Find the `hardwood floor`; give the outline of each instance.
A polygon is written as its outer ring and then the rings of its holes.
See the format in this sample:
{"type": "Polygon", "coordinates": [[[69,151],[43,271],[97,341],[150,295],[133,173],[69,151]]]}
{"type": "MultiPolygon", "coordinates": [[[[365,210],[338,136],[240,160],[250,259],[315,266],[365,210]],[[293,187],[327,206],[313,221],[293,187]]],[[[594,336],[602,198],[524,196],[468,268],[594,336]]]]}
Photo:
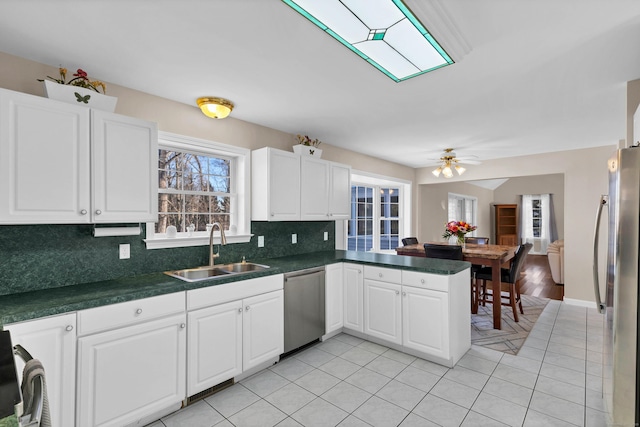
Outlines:
{"type": "Polygon", "coordinates": [[[520,290],[522,294],[538,297],[559,300],[563,300],[564,290],[564,286],[556,285],[552,278],[550,269],[546,255],[533,255],[529,254],[525,260],[522,277],[520,281],[520,290]]]}

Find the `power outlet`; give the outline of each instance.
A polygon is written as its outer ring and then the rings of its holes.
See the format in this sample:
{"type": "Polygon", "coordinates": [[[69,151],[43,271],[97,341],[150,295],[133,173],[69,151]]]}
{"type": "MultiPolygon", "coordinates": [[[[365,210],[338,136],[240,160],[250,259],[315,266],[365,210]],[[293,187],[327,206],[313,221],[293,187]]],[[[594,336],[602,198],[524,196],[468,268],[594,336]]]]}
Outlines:
{"type": "Polygon", "coordinates": [[[264,236],[258,236],[258,247],[264,247],[265,243],[264,240],[264,236]]]}
{"type": "Polygon", "coordinates": [[[292,234],[291,239],[291,243],[293,244],[297,244],[297,234],[292,234]]]}
{"type": "Polygon", "coordinates": [[[328,241],[328,233],[326,230],[324,233],[324,241],[328,241]]]}
{"type": "Polygon", "coordinates": [[[130,244],[120,244],[119,247],[119,258],[122,259],[129,259],[130,257],[130,244]]]}

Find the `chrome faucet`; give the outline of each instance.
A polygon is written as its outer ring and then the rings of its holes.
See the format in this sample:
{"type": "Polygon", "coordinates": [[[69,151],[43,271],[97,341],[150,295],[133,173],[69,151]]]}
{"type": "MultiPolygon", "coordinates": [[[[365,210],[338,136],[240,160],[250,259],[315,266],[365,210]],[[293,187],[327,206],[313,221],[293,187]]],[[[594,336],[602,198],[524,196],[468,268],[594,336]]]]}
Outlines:
{"type": "Polygon", "coordinates": [[[209,239],[209,266],[214,266],[214,260],[220,256],[220,247],[217,253],[213,254],[213,233],[216,227],[216,225],[220,233],[221,237],[220,242],[220,246],[226,245],[226,238],[223,227],[217,222],[212,224],[209,239]]]}

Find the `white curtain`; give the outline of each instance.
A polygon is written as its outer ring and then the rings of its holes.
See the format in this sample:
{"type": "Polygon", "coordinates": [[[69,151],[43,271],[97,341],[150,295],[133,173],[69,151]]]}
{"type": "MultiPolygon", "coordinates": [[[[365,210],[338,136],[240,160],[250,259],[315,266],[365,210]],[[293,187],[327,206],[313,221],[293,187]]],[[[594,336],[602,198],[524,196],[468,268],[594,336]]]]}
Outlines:
{"type": "Polygon", "coordinates": [[[542,194],[538,195],[522,195],[521,224],[521,237],[522,243],[531,243],[533,246],[530,253],[543,255],[547,253],[547,248],[552,240],[553,219],[551,215],[552,211],[550,194],[542,194]]]}

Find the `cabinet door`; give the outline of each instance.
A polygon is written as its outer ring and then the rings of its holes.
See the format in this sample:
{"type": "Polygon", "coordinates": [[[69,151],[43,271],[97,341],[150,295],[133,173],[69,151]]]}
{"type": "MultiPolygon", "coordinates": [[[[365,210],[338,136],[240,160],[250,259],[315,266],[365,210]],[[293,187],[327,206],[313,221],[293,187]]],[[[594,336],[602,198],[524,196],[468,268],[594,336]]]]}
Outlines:
{"type": "Polygon", "coordinates": [[[188,315],[188,350],[187,373],[187,395],[191,396],[215,385],[234,377],[242,372],[242,326],[243,308],[242,301],[236,301],[191,312],[188,315]]]}
{"type": "Polygon", "coordinates": [[[364,280],[364,333],[393,343],[402,344],[402,306],[400,292],[402,287],[398,284],[370,280],[364,280]]]}
{"type": "Polygon", "coordinates": [[[92,216],[95,223],[116,222],[142,222],[157,221],[157,183],[158,153],[156,124],[141,120],[92,109],[92,159],[93,195],[92,216]]]}
{"type": "MultiPolygon", "coordinates": [[[[75,331],[76,317],[75,313],[3,326],[10,331],[13,345],[20,344],[35,358],[41,361],[46,373],[47,392],[50,408],[52,427],[61,427],[74,426],[75,410],[76,347],[76,335],[75,331]]],[[[19,378],[21,382],[24,364],[21,358],[16,355],[16,364],[19,378]]]]}
{"type": "Polygon", "coordinates": [[[291,221],[300,219],[300,161],[299,156],[295,154],[278,150],[269,150],[268,162],[269,160],[268,173],[269,184],[267,197],[269,201],[269,221],[291,221]]]}
{"type": "Polygon", "coordinates": [[[78,357],[77,422],[78,426],[123,426],[180,402],[185,398],[186,378],[186,316],[182,314],[132,326],[78,338],[78,357]]]}
{"type": "Polygon", "coordinates": [[[282,354],[284,350],[284,320],[283,291],[281,290],[243,299],[244,308],[243,327],[243,370],[245,371],[282,354]]]}
{"type": "Polygon", "coordinates": [[[402,286],[403,312],[403,346],[445,359],[449,359],[449,324],[448,293],[439,291],[402,286]]]}
{"type": "Polygon", "coordinates": [[[351,329],[363,333],[363,267],[359,265],[343,263],[344,309],[344,328],[351,329]]]}
{"type": "Polygon", "coordinates": [[[328,220],[329,219],[329,162],[302,155],[300,159],[301,161],[301,167],[300,171],[301,175],[301,220],[328,220]]]}
{"type": "Polygon", "coordinates": [[[329,208],[329,215],[331,220],[348,219],[351,217],[351,169],[349,166],[335,163],[332,163],[330,169],[330,185],[329,208]]]}
{"type": "Polygon", "coordinates": [[[0,89],[0,181],[0,224],[67,223],[88,223],[90,219],[90,182],[89,161],[90,157],[89,138],[89,109],[44,98],[0,89]]]}
{"type": "Polygon", "coordinates": [[[325,317],[326,321],[325,326],[325,333],[327,334],[343,327],[343,302],[344,298],[343,281],[343,267],[341,263],[335,264],[327,265],[325,270],[325,317]]]}

